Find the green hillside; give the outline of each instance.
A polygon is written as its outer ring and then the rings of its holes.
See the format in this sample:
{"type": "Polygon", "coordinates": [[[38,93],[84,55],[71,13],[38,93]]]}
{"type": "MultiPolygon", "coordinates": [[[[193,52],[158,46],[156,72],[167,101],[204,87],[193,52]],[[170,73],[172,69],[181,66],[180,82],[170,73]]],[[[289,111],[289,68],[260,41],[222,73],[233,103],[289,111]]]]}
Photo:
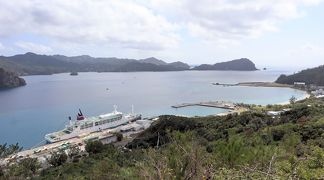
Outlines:
{"type": "Polygon", "coordinates": [[[53,166],[42,170],[35,170],[36,165],[31,165],[26,162],[11,166],[8,171],[2,172],[2,177],[8,178],[31,177],[38,179],[234,179],[324,179],[324,99],[309,99],[292,105],[259,107],[260,106],[250,106],[251,110],[240,115],[231,115],[220,117],[187,118],[172,116],[161,116],[159,121],[142,133],[133,141],[126,146],[128,148],[115,147],[111,145],[101,145],[95,142],[87,145],[86,149],[90,154],[86,157],[81,157],[65,163],[64,158],[53,166]],[[293,108],[279,117],[270,117],[264,112],[283,108],[293,108]]]}
{"type": "Polygon", "coordinates": [[[292,75],[281,75],[276,81],[277,83],[288,84],[294,84],[294,82],[304,82],[308,85],[312,84],[322,86],[324,86],[324,66],[319,66],[319,67],[303,70],[299,72],[292,75]]]}

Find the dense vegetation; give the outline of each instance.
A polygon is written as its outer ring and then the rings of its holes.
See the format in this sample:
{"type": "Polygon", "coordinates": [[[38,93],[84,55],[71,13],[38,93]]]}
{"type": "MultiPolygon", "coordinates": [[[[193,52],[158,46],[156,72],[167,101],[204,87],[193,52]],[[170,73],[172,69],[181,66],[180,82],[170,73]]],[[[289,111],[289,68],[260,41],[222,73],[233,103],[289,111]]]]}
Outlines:
{"type": "Polygon", "coordinates": [[[18,76],[18,75],[12,72],[5,71],[3,68],[0,68],[0,89],[3,88],[11,88],[26,85],[26,84],[25,80],[19,77],[18,76]]]}
{"type": "Polygon", "coordinates": [[[125,148],[119,148],[112,145],[103,145],[98,142],[89,143],[86,148],[89,153],[87,157],[53,166],[42,170],[35,171],[35,165],[31,166],[25,161],[13,166],[8,172],[3,173],[3,177],[23,177],[27,175],[39,179],[324,179],[324,99],[310,99],[285,106],[275,105],[269,105],[265,107],[248,105],[251,110],[240,115],[230,115],[222,117],[212,117],[190,118],[171,116],[161,116],[159,121],[141,134],[125,148]],[[285,108],[292,109],[276,117],[267,116],[265,112],[269,110],[279,110],[285,108]],[[28,171],[24,170],[27,166],[28,171]]]}
{"type": "Polygon", "coordinates": [[[106,58],[96,58],[84,55],[82,56],[78,56],[70,57],[59,55],[50,56],[46,55],[40,55],[32,53],[25,53],[27,54],[22,54],[8,57],[0,56],[0,66],[8,70],[24,75],[50,74],[66,72],[118,72],[141,71],[177,71],[188,70],[190,67],[186,64],[181,62],[167,63],[161,60],[154,58],[149,58],[140,60],[130,59],[106,58]]]}
{"type": "MultiPolygon", "coordinates": [[[[96,58],[86,55],[69,57],[61,55],[55,55],[51,56],[47,55],[41,55],[33,53],[27,53],[8,57],[0,56],[0,66],[10,71],[18,73],[20,75],[37,75],[41,74],[44,75],[67,72],[123,72],[146,71],[177,71],[190,70],[190,66],[187,64],[179,61],[170,63],[167,63],[153,57],[139,60],[133,59],[105,58],[96,58]]],[[[227,70],[250,71],[257,70],[254,63],[247,58],[240,59],[219,63],[212,65],[201,65],[194,68],[193,70],[227,70]]]]}
{"type": "Polygon", "coordinates": [[[294,84],[294,82],[304,82],[308,85],[312,84],[322,86],[324,86],[324,66],[320,66],[315,68],[303,70],[302,71],[289,76],[285,75],[281,75],[276,81],[277,83],[288,84],[294,84]]]}
{"type": "Polygon", "coordinates": [[[253,71],[257,70],[257,69],[254,63],[250,60],[246,58],[240,58],[242,59],[238,59],[226,62],[217,63],[213,65],[205,64],[203,64],[192,69],[197,70],[224,70],[243,71],[253,71]]]}

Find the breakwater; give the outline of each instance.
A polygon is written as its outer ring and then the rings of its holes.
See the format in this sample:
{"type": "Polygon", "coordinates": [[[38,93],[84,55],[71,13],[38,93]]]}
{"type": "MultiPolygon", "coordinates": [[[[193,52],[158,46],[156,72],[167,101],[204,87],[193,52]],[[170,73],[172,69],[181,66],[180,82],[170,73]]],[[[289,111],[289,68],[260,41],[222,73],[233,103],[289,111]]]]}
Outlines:
{"type": "Polygon", "coordinates": [[[192,106],[199,106],[212,107],[225,109],[234,110],[237,108],[237,105],[231,102],[219,101],[210,101],[208,102],[189,103],[183,103],[171,106],[173,108],[180,108],[192,106]]]}

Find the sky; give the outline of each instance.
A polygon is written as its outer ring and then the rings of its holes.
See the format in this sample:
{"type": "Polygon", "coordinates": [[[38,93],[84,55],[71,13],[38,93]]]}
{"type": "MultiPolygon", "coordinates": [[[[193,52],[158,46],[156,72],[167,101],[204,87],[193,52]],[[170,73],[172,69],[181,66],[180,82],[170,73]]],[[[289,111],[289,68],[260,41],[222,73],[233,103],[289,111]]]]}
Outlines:
{"type": "Polygon", "coordinates": [[[0,0],[0,54],[7,56],[29,52],[48,55],[59,54],[70,56],[81,55],[90,55],[96,57],[142,58],[155,57],[169,62],[182,61],[192,65],[206,63],[210,64],[240,58],[250,58],[259,68],[268,67],[302,68],[318,66],[324,63],[324,0],[185,0],[23,0],[0,0]]]}

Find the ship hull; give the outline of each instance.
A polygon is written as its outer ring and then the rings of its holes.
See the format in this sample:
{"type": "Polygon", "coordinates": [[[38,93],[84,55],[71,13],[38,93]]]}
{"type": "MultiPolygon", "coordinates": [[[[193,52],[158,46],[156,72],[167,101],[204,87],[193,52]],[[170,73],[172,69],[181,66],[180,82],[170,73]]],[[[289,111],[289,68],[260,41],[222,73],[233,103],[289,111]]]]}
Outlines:
{"type": "Polygon", "coordinates": [[[61,136],[57,139],[50,138],[50,135],[52,134],[47,134],[45,137],[46,143],[48,144],[57,142],[73,138],[82,136],[87,135],[91,133],[114,128],[128,123],[134,121],[141,119],[141,115],[134,115],[132,116],[124,116],[121,120],[110,123],[103,125],[98,126],[94,126],[90,128],[82,130],[72,132],[71,134],[68,134],[61,136]]]}

